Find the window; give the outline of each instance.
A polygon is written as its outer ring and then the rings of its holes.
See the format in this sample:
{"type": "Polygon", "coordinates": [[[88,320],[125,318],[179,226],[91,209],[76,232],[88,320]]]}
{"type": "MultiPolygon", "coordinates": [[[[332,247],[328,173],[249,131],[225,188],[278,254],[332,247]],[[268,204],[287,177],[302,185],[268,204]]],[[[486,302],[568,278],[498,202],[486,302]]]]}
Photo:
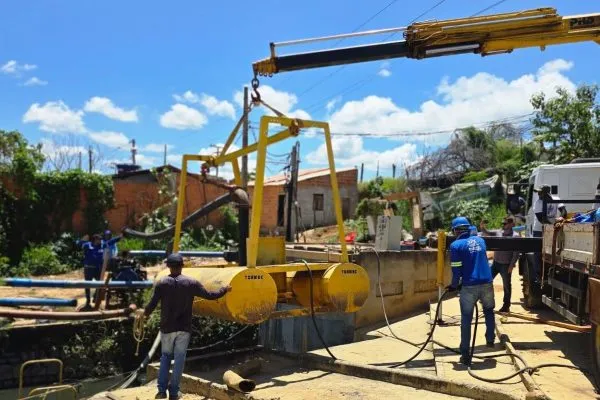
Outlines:
{"type": "Polygon", "coordinates": [[[324,209],[324,195],[322,194],[313,194],[313,211],[323,211],[324,209]]]}
{"type": "Polygon", "coordinates": [[[552,185],[551,188],[551,194],[553,195],[557,195],[558,193],[558,186],[556,185],[552,185]]]}

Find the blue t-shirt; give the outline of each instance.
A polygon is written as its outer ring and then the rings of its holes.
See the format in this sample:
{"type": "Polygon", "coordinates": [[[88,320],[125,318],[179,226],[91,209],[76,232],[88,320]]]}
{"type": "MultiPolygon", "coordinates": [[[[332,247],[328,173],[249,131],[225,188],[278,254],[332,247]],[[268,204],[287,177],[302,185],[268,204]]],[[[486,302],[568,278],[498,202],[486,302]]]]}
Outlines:
{"type": "Polygon", "coordinates": [[[469,233],[462,233],[450,246],[451,265],[453,275],[452,286],[457,287],[462,277],[462,286],[470,286],[489,283],[492,283],[492,275],[486,252],[486,246],[484,240],[477,236],[470,236],[469,233]]]}
{"type": "Polygon", "coordinates": [[[103,245],[95,246],[90,242],[84,242],[81,246],[84,252],[84,258],[83,262],[84,266],[91,266],[101,268],[103,263],[103,245]]]}

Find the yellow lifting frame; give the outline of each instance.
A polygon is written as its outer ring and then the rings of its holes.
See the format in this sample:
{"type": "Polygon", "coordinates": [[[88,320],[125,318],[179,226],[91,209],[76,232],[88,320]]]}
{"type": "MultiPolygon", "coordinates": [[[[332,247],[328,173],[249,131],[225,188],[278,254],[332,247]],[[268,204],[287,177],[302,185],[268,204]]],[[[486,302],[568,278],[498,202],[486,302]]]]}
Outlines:
{"type": "Polygon", "coordinates": [[[183,154],[180,180],[173,251],[177,253],[179,249],[186,193],[188,162],[193,161],[203,162],[210,166],[217,166],[229,162],[232,166],[236,185],[241,185],[241,176],[238,161],[240,157],[255,152],[257,153],[257,161],[255,182],[252,201],[252,210],[247,248],[247,267],[256,267],[257,259],[260,228],[263,204],[263,192],[267,146],[297,135],[302,128],[314,128],[323,130],[325,138],[332,189],[334,209],[338,228],[338,236],[341,247],[341,262],[348,262],[348,253],[344,235],[344,228],[341,204],[330,131],[328,123],[324,122],[297,119],[280,116],[263,116],[260,121],[259,136],[257,142],[246,147],[227,154],[226,152],[236,135],[240,124],[238,123],[227,140],[227,144],[222,152],[216,156],[183,154]],[[271,124],[287,128],[271,136],[267,135],[271,124]]]}

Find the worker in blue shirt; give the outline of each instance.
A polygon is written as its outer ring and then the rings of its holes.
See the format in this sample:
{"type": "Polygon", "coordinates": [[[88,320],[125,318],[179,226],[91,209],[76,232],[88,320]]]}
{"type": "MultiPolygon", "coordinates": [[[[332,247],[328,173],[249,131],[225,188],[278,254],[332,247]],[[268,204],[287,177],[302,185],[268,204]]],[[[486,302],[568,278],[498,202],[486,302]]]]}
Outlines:
{"type": "Polygon", "coordinates": [[[118,251],[117,242],[118,242],[122,239],[122,235],[120,236],[112,237],[112,233],[109,229],[104,231],[103,240],[103,245],[104,247],[108,247],[110,250],[110,254],[111,258],[114,258],[118,256],[118,251]]]}
{"type": "Polygon", "coordinates": [[[452,230],[457,239],[450,246],[452,274],[452,282],[446,289],[450,292],[460,290],[461,332],[460,350],[461,354],[460,362],[465,365],[470,365],[471,361],[470,347],[471,335],[471,326],[474,308],[477,301],[481,301],[485,319],[486,331],[485,335],[487,347],[494,347],[495,330],[494,311],[495,303],[492,282],[492,272],[487,258],[485,241],[477,236],[471,235],[472,226],[466,217],[455,217],[452,222],[452,230]]]}
{"type": "MultiPolygon", "coordinates": [[[[104,247],[101,236],[96,234],[92,236],[92,241],[87,241],[87,237],[84,237],[82,241],[78,241],[78,245],[80,245],[84,252],[84,280],[99,280],[103,263],[103,259],[104,247]]],[[[90,296],[91,292],[89,288],[85,288],[86,304],[84,308],[90,308],[91,299],[90,296]]]]}

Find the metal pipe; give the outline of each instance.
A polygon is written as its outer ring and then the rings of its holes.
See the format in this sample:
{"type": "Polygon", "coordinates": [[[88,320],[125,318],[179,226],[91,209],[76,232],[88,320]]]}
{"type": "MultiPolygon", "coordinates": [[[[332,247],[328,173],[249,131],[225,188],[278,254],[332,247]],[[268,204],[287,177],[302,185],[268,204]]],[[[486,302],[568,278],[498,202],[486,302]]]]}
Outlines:
{"type": "Polygon", "coordinates": [[[302,44],[305,44],[323,41],[328,41],[338,39],[344,39],[353,37],[357,37],[373,35],[378,35],[388,33],[394,33],[406,31],[408,27],[398,27],[396,28],[392,28],[372,30],[366,31],[356,32],[345,34],[340,34],[321,37],[294,40],[279,42],[272,43],[272,47],[279,47],[302,44]]]}
{"type": "Polygon", "coordinates": [[[14,307],[25,306],[77,306],[77,299],[48,298],[0,298],[0,306],[14,307]]]}
{"type": "Polygon", "coordinates": [[[136,306],[131,304],[128,308],[116,310],[84,312],[57,312],[53,311],[49,312],[29,310],[0,310],[0,317],[11,318],[36,319],[59,320],[98,320],[119,317],[123,317],[127,316],[136,310],[136,306]]]}
{"type": "Polygon", "coordinates": [[[111,281],[107,284],[103,281],[68,280],[47,280],[23,278],[0,278],[0,286],[25,287],[39,287],[62,288],[99,288],[106,287],[111,288],[134,289],[151,288],[154,282],[150,280],[140,281],[111,281]]]}
{"type": "Polygon", "coordinates": [[[236,366],[226,371],[223,376],[223,381],[229,388],[243,393],[247,393],[252,391],[255,389],[256,385],[255,381],[247,378],[242,378],[245,376],[257,374],[262,369],[262,364],[260,359],[255,359],[244,362],[246,363],[236,366]]]}
{"type": "MultiPolygon", "coordinates": [[[[180,254],[185,257],[194,257],[215,258],[219,258],[224,256],[224,252],[220,251],[179,251],[179,255],[180,254]]],[[[166,250],[132,250],[128,252],[132,256],[149,256],[166,257],[166,250]]]]}

